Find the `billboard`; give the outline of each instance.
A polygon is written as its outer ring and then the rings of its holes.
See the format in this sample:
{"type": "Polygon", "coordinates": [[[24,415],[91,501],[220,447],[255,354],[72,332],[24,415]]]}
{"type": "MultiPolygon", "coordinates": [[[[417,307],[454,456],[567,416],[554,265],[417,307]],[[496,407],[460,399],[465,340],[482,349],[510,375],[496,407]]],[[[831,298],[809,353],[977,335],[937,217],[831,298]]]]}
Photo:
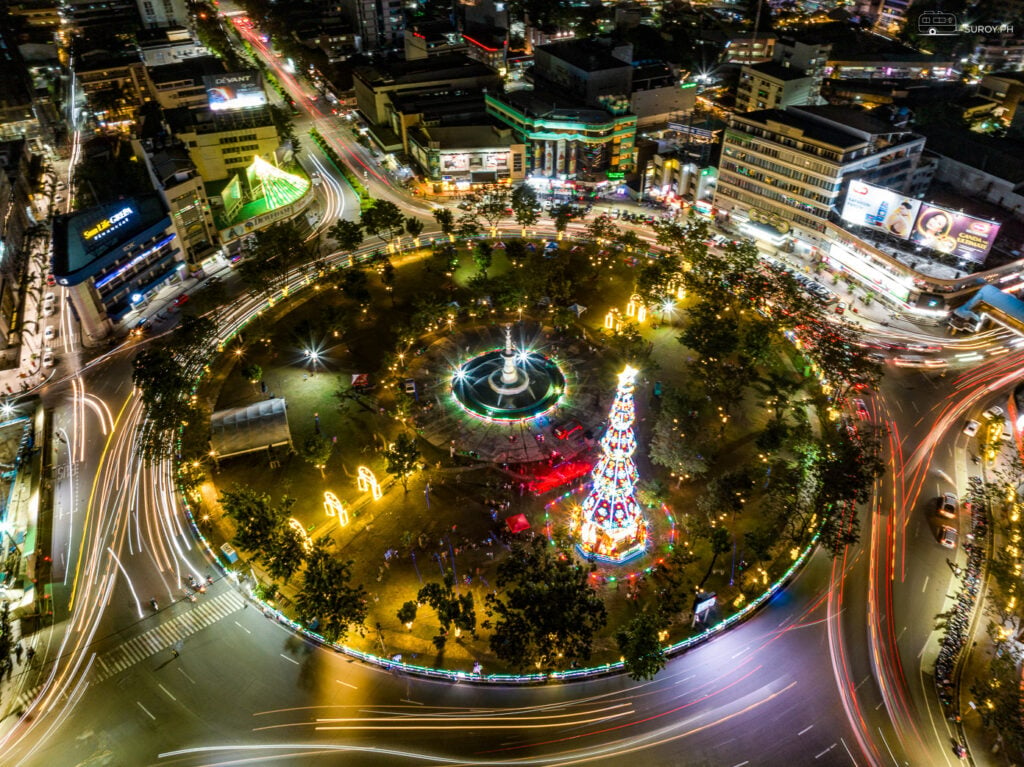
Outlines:
{"type": "Polygon", "coordinates": [[[919,200],[906,197],[894,191],[853,179],[849,185],[841,217],[849,223],[882,231],[905,240],[910,236],[921,205],[919,200]]]}
{"type": "Polygon", "coordinates": [[[922,205],[911,236],[913,243],[977,263],[984,262],[1000,229],[999,223],[979,219],[962,213],[926,203],[922,205]]]}
{"type": "Polygon", "coordinates": [[[204,76],[203,80],[207,93],[209,109],[217,111],[243,109],[262,106],[267,103],[266,96],[262,86],[261,76],[258,71],[249,71],[204,76]]]}

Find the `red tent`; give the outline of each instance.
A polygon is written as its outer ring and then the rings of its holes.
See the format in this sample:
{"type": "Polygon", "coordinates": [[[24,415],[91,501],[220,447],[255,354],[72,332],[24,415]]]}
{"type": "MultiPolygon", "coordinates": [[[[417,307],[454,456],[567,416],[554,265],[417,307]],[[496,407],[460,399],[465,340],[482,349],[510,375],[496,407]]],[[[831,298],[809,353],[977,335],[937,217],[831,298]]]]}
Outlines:
{"type": "Polygon", "coordinates": [[[515,534],[530,529],[530,524],[527,518],[523,513],[508,517],[505,521],[511,533],[515,534]]]}

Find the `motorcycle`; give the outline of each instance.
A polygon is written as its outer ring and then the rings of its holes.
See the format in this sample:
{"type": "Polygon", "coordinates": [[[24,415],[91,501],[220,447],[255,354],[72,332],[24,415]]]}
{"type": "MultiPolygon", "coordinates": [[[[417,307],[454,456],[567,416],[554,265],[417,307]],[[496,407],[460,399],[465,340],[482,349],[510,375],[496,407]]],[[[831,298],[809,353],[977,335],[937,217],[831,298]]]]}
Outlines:
{"type": "Polygon", "coordinates": [[[154,611],[158,611],[158,604],[156,599],[152,598],[150,601],[151,606],[154,611]]]}

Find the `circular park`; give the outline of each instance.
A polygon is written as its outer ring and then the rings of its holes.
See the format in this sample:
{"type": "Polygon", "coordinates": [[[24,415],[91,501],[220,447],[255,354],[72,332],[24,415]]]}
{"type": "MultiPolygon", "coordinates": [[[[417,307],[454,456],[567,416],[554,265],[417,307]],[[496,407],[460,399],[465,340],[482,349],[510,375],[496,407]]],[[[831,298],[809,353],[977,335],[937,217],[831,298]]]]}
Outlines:
{"type": "Polygon", "coordinates": [[[318,264],[307,287],[275,302],[222,346],[193,396],[203,415],[186,426],[178,446],[179,478],[195,524],[221,562],[271,608],[323,640],[409,667],[503,680],[622,667],[638,679],[655,675],[669,653],[738,620],[778,588],[815,544],[837,551],[857,537],[856,508],[880,470],[872,450],[874,436],[837,416],[843,397],[875,374],[858,353],[853,328],[834,322],[744,243],[716,255],[704,247],[705,225],[693,221],[668,227],[657,250],[604,231],[576,241],[477,238],[392,249],[341,269],[318,264]]]}

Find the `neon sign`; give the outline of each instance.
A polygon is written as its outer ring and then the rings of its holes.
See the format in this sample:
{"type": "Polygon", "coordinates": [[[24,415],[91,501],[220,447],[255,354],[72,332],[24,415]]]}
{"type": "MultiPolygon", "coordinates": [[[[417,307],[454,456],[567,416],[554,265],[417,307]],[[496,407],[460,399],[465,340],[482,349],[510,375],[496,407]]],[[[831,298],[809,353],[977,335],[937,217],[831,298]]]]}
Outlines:
{"type": "Polygon", "coordinates": [[[134,215],[134,210],[130,207],[126,207],[106,218],[100,221],[82,232],[82,238],[87,241],[95,239],[108,234],[116,229],[134,215]]]}

